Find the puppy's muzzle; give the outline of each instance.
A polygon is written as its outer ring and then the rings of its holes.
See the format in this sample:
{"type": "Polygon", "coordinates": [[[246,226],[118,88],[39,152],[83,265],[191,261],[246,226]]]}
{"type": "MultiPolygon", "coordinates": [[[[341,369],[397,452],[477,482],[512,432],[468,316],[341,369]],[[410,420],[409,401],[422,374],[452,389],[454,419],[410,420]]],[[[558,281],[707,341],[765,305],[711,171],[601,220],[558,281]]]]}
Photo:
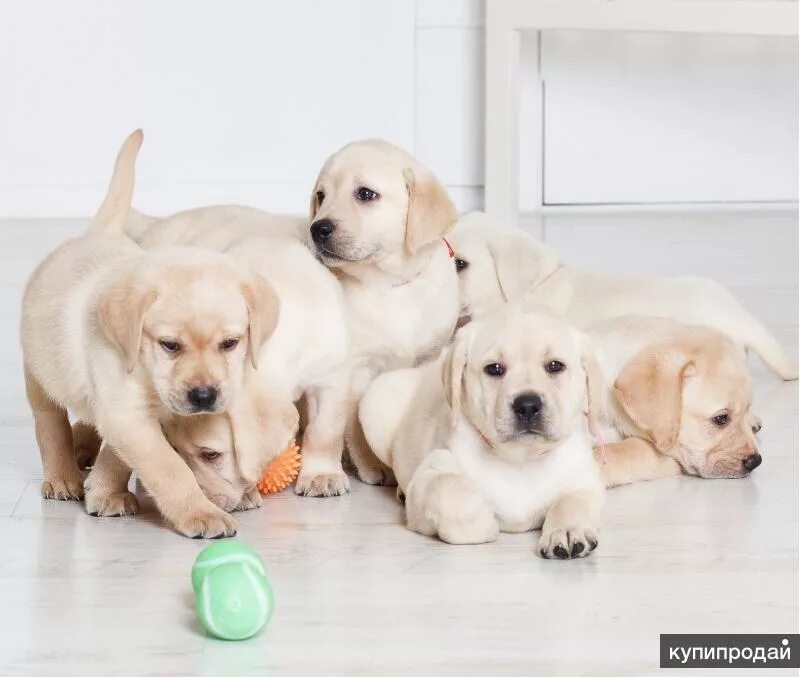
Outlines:
{"type": "Polygon", "coordinates": [[[518,432],[541,432],[541,421],[544,404],[542,399],[537,393],[531,392],[526,392],[517,396],[511,403],[511,408],[515,416],[516,428],[518,432]]]}
{"type": "Polygon", "coordinates": [[[310,230],[312,240],[319,246],[324,246],[334,232],[336,227],[333,221],[329,219],[320,219],[311,223],[310,230]]]}
{"type": "Polygon", "coordinates": [[[187,400],[196,412],[207,411],[213,411],[218,396],[218,392],[216,388],[207,386],[191,388],[187,393],[187,400]]]}

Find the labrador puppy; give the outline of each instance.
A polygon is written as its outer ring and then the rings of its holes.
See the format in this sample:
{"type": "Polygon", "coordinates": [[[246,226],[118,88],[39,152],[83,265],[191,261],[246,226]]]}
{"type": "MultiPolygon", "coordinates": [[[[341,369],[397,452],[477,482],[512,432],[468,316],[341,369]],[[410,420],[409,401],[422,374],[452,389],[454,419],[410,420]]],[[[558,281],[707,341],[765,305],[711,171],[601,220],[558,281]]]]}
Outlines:
{"type": "Polygon", "coordinates": [[[368,442],[379,458],[393,469],[406,500],[407,525],[411,529],[456,544],[495,541],[499,531],[520,532],[542,528],[538,549],[544,557],[564,559],[589,555],[598,544],[597,529],[604,498],[604,482],[593,458],[585,411],[592,412],[597,369],[585,336],[548,313],[524,313],[515,305],[499,308],[460,329],[452,346],[436,360],[415,369],[392,371],[376,378],[360,403],[360,418],[368,442]]]}
{"type": "MultiPolygon", "coordinates": [[[[349,481],[342,468],[346,398],[349,386],[348,340],[342,289],[332,274],[315,260],[305,245],[293,239],[278,237],[248,237],[237,241],[225,250],[245,268],[250,268],[267,278],[281,309],[274,330],[258,353],[258,370],[245,369],[245,393],[236,409],[225,415],[208,415],[199,420],[184,417],[164,424],[165,435],[194,472],[203,491],[213,503],[228,511],[258,507],[261,503],[256,486],[265,465],[288,445],[298,430],[298,414],[295,404],[302,398],[306,407],[307,419],[302,442],[302,466],[294,489],[299,495],[332,496],[349,492],[349,481]]],[[[104,484],[111,484],[112,473],[117,471],[116,486],[126,486],[131,472],[117,466],[108,470],[96,467],[93,472],[105,476],[104,484]]],[[[171,232],[170,219],[165,219],[166,232],[171,232]]],[[[207,212],[193,209],[202,220],[207,212]]]]}
{"type": "MultiPolygon", "coordinates": [[[[85,235],[61,245],[40,264],[30,278],[24,292],[21,333],[26,385],[44,468],[43,497],[78,500],[84,493],[83,477],[77,463],[67,411],[93,426],[128,466],[134,468],[166,519],[183,535],[213,537],[235,534],[235,521],[206,498],[186,464],[176,455],[162,433],[162,424],[173,417],[233,411],[242,388],[247,360],[253,361],[277,322],[278,306],[274,293],[262,278],[238,267],[231,258],[216,253],[186,248],[147,254],[123,236],[133,190],[134,162],[143,138],[140,130],[132,133],[120,150],[108,194],[85,235]]],[[[132,500],[125,486],[116,495],[103,497],[124,513],[132,500]]],[[[86,491],[87,508],[91,513],[95,486],[89,481],[86,491]]]]}
{"type": "Polygon", "coordinates": [[[746,476],[763,462],[755,435],[761,425],[751,412],[752,385],[744,351],[722,333],[712,328],[688,325],[661,318],[628,316],[598,324],[588,332],[596,351],[603,379],[603,392],[599,408],[601,422],[612,426],[623,439],[605,446],[605,455],[598,449],[598,457],[608,486],[681,474],[710,478],[734,478],[746,476]]]}
{"type": "Polygon", "coordinates": [[[348,144],[329,158],[323,166],[311,195],[308,241],[312,252],[335,273],[342,285],[347,305],[351,338],[352,372],[346,440],[347,450],[361,480],[370,484],[394,484],[393,472],[370,451],[358,419],[358,403],[372,380],[383,371],[414,366],[434,356],[451,337],[458,318],[458,282],[445,236],[456,220],[456,211],[444,189],[432,173],[404,151],[382,140],[369,140],[348,144]]]}
{"type": "Polygon", "coordinates": [[[476,316],[507,300],[521,300],[525,303],[545,306],[563,314],[580,328],[587,328],[601,321],[628,314],[639,314],[669,318],[687,323],[709,325],[723,332],[740,345],[755,351],[768,366],[785,380],[797,380],[797,368],[765,326],[746,311],[726,289],[711,280],[697,277],[666,278],[662,277],[615,277],[587,271],[562,263],[552,249],[538,242],[522,230],[507,228],[490,220],[486,214],[475,212],[461,218],[452,236],[459,276],[462,317],[476,316]]]}
{"type": "Polygon", "coordinates": [[[228,251],[238,242],[257,233],[297,237],[307,243],[314,256],[333,272],[341,284],[346,302],[351,358],[351,387],[346,399],[347,412],[346,445],[360,479],[371,484],[394,483],[392,472],[371,453],[358,423],[357,409],[359,400],[374,376],[388,369],[410,367],[436,355],[452,335],[458,316],[458,284],[448,243],[443,239],[458,216],[443,187],[431,172],[404,151],[380,139],[350,143],[326,160],[311,192],[310,219],[270,215],[247,207],[225,206],[187,211],[164,220],[133,212],[126,231],[145,248],[182,242],[228,251]]]}

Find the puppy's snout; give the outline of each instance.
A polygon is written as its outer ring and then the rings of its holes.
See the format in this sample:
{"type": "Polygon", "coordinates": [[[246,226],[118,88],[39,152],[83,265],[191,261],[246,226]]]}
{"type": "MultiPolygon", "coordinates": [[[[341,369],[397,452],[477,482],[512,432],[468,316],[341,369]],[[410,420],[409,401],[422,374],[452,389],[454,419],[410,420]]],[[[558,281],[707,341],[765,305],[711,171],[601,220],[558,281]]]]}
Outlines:
{"type": "Polygon", "coordinates": [[[760,466],[762,462],[762,456],[757,452],[744,459],[743,464],[744,468],[749,472],[751,472],[759,466],[760,466]]]}
{"type": "Polygon", "coordinates": [[[203,386],[190,389],[187,394],[187,399],[189,403],[199,410],[211,410],[217,400],[218,392],[216,388],[203,386]]]}
{"type": "Polygon", "coordinates": [[[532,392],[521,394],[514,399],[511,406],[516,418],[523,423],[528,423],[537,418],[543,409],[543,402],[540,396],[532,392]]]}
{"type": "Polygon", "coordinates": [[[335,224],[329,219],[319,219],[311,224],[310,230],[313,241],[318,244],[324,243],[333,233],[335,229],[335,224]]]}

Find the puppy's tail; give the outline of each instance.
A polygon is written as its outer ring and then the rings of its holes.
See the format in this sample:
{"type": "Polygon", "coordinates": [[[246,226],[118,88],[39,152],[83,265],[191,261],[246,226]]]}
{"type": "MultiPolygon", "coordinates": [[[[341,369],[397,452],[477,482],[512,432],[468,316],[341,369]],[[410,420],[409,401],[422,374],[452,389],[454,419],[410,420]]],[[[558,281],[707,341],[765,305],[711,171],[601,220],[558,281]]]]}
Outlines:
{"type": "Polygon", "coordinates": [[[88,234],[101,234],[122,236],[125,232],[126,224],[131,207],[134,185],[136,159],[143,140],[143,133],[141,129],[137,129],[126,138],[117,156],[113,174],[106,196],[98,211],[90,223],[88,230],[88,234]]]}
{"type": "Polygon", "coordinates": [[[763,324],[745,312],[747,316],[747,321],[745,325],[744,340],[745,345],[756,352],[764,363],[784,380],[789,381],[798,380],[798,368],[797,363],[792,361],[786,353],[781,345],[763,324]]]}

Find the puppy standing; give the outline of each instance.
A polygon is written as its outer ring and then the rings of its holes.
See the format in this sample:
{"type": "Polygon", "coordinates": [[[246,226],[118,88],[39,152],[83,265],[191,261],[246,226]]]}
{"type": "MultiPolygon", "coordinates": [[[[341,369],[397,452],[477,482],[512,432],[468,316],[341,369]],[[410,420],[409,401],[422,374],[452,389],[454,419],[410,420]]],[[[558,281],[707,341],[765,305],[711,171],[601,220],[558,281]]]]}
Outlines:
{"type": "Polygon", "coordinates": [[[475,212],[462,217],[451,238],[458,259],[462,316],[477,316],[503,302],[520,300],[532,307],[547,307],[561,313],[582,330],[610,318],[633,314],[663,317],[689,323],[714,327],[744,347],[755,350],[764,362],[784,380],[797,380],[797,369],[767,328],[744,309],[728,291],[712,280],[696,277],[615,277],[587,271],[561,263],[552,249],[538,242],[522,230],[507,228],[492,222],[486,214],[475,212]]]}
{"type": "Polygon", "coordinates": [[[604,484],[592,454],[584,411],[594,405],[596,370],[584,337],[557,318],[539,314],[523,314],[514,306],[503,307],[460,329],[451,348],[437,360],[417,368],[389,372],[375,379],[360,404],[360,417],[367,439],[378,456],[394,470],[401,490],[405,493],[408,528],[427,535],[436,535],[449,543],[480,543],[494,540],[500,531],[521,532],[542,527],[539,549],[543,556],[563,559],[588,555],[597,545],[597,528],[604,497],[604,484]]]}
{"type": "Polygon", "coordinates": [[[371,140],[349,144],[328,159],[320,173],[311,196],[309,243],[314,253],[340,279],[348,308],[352,359],[352,379],[346,437],[348,451],[362,481],[372,484],[393,484],[392,473],[370,450],[358,420],[358,402],[375,376],[387,370],[411,367],[437,354],[453,333],[458,315],[458,282],[448,245],[443,239],[457,218],[455,208],[435,176],[404,151],[383,141],[371,140]]]}
{"type": "Polygon", "coordinates": [[[747,475],[762,463],[754,433],[760,426],[751,412],[752,385],[744,351],[718,331],[707,327],[693,326],[659,318],[627,316],[598,324],[588,332],[596,351],[603,379],[603,396],[599,401],[602,421],[612,426],[625,439],[608,445],[605,455],[600,454],[600,464],[609,486],[685,473],[708,478],[733,478],[747,475]]]}
{"type": "MultiPolygon", "coordinates": [[[[140,477],[165,517],[184,535],[209,537],[236,533],[234,520],[204,497],[191,472],[163,437],[161,423],[173,416],[226,411],[232,407],[242,383],[246,355],[254,356],[275,325],[278,307],[270,288],[256,275],[242,273],[229,259],[214,253],[180,248],[150,256],[122,237],[133,192],[133,165],[143,137],[139,130],[128,137],[119,154],[108,194],[86,235],[66,243],[50,254],[31,276],[24,294],[21,332],[26,383],[45,473],[42,492],[46,498],[77,499],[83,495],[82,477],[76,461],[67,410],[95,426],[105,440],[140,477]]],[[[131,498],[126,489],[108,497],[122,513],[130,508],[131,498]]]]}

